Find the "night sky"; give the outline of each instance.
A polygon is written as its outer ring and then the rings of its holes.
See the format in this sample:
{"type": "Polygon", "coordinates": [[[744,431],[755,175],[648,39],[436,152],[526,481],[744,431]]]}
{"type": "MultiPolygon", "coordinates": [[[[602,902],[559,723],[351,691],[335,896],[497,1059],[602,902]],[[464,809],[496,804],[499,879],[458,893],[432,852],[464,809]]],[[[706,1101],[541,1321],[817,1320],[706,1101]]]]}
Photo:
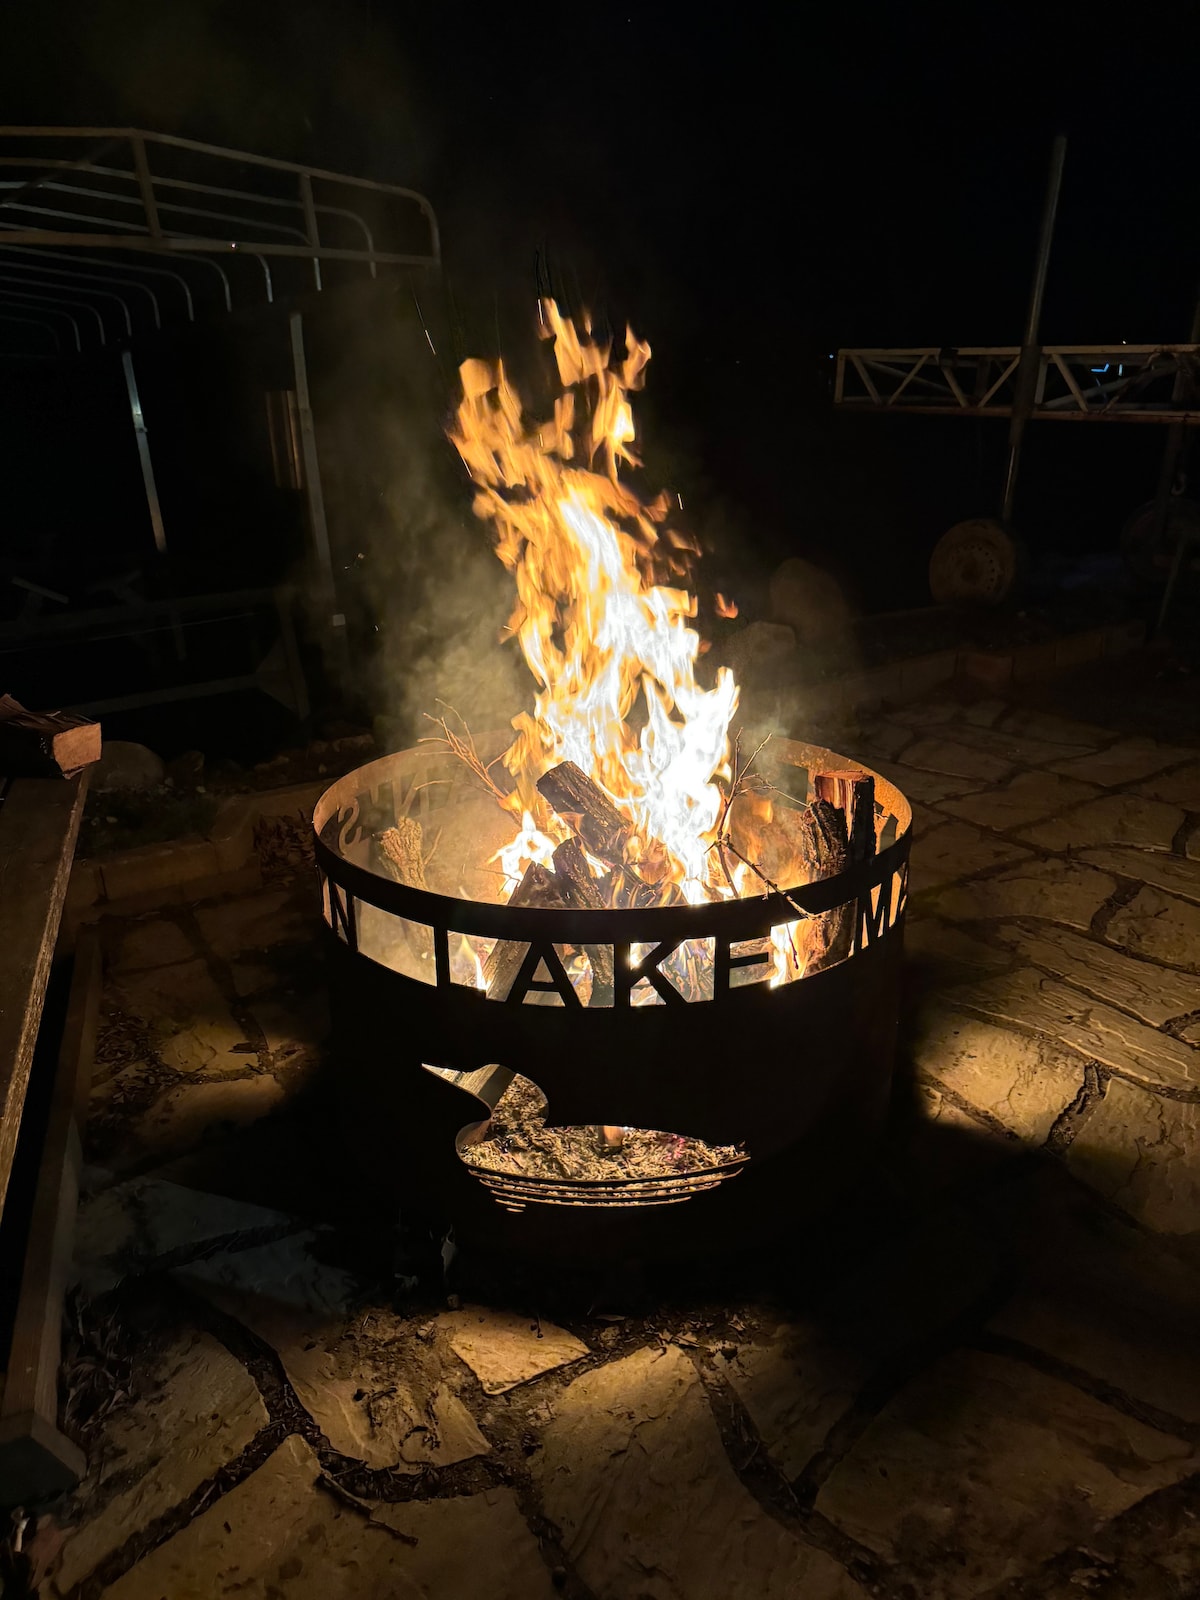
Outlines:
{"type": "MultiPolygon", "coordinates": [[[[1185,335],[1200,274],[1200,184],[1195,111],[1196,13],[1186,5],[1124,7],[1107,22],[1096,5],[467,7],[387,5],[378,0],[49,4],[8,0],[0,15],[0,74],[6,122],[131,123],[422,187],[441,214],[447,274],[471,345],[525,338],[540,263],[571,310],[585,304],[649,337],[656,353],[642,417],[674,479],[696,489],[722,527],[738,526],[750,566],[796,550],[834,567],[861,606],[921,601],[928,548],[952,519],[996,510],[1004,425],[837,417],[828,410],[829,353],[840,344],[1015,342],[1021,330],[1051,136],[1062,130],[1070,139],[1042,336],[1062,340],[1175,340],[1185,335]]],[[[1072,552],[1113,546],[1122,516],[1152,493],[1158,446],[1153,430],[1042,429],[1030,447],[1019,521],[1035,542],[1072,552]]]]}

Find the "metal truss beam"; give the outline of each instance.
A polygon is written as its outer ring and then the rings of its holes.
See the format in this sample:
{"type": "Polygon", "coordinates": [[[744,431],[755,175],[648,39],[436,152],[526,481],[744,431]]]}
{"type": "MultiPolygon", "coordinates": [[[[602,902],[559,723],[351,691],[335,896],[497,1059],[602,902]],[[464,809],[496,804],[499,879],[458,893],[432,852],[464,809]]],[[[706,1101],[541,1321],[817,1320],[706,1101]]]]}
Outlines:
{"type": "MultiPolygon", "coordinates": [[[[1038,350],[1038,368],[1030,416],[1066,421],[1108,421],[1200,425],[1200,344],[1156,345],[1049,345],[1038,350]]],[[[844,348],[836,353],[834,404],[846,410],[1011,418],[1017,401],[1017,378],[1022,352],[1020,346],[997,347],[844,348]]]]}

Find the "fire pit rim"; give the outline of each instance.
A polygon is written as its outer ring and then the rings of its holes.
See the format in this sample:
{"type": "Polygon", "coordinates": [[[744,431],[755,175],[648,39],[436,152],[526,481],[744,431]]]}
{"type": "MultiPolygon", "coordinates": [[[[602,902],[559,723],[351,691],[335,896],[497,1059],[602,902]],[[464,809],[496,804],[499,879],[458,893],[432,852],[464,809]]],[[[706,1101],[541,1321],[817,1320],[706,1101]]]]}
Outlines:
{"type": "Polygon", "coordinates": [[[810,759],[787,759],[798,752],[854,766],[875,779],[883,809],[897,820],[897,837],[887,848],[831,877],[757,896],[691,905],[585,910],[570,908],[518,907],[447,895],[402,884],[355,863],[328,844],[322,836],[335,814],[349,809],[361,793],[377,790],[404,757],[430,757],[418,746],[385,755],[354,769],[329,787],[315,805],[312,822],[316,860],[322,876],[347,890],[358,900],[414,922],[471,936],[571,942],[655,943],[665,939],[707,938],[718,925],[723,935],[738,941],[762,937],[777,923],[794,920],[798,910],[815,915],[863,897],[901,869],[910,851],[912,816],[910,804],[898,788],[868,766],[806,742],[779,739],[777,753],[795,767],[812,766],[810,759]]]}

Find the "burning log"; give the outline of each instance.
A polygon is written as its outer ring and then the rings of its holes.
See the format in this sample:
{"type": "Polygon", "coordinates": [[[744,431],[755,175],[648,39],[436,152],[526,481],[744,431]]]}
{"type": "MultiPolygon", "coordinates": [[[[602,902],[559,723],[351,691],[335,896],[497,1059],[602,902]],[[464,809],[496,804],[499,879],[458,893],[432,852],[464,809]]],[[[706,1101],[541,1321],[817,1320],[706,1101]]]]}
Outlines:
{"type": "MultiPolygon", "coordinates": [[[[560,881],[562,891],[568,903],[581,909],[602,910],[606,904],[596,880],[592,877],[579,842],[570,838],[557,846],[553,856],[556,876],[560,881]]],[[[612,1005],[614,993],[614,973],[611,947],[584,944],[583,949],[592,968],[592,987],[589,1006],[612,1005]]]]}
{"type": "MultiPolygon", "coordinates": [[[[561,884],[555,873],[534,861],[528,867],[508,902],[510,906],[562,908],[567,904],[561,884]]],[[[502,999],[506,997],[522,965],[528,948],[525,942],[508,940],[498,942],[487,957],[483,969],[487,995],[502,999]]]]}
{"type": "Polygon", "coordinates": [[[378,868],[399,883],[427,891],[422,849],[423,835],[420,823],[410,817],[400,817],[394,826],[385,831],[375,839],[378,868]]]}
{"type": "Polygon", "coordinates": [[[537,788],[554,810],[568,822],[591,853],[612,866],[623,866],[627,849],[636,835],[626,819],[609,798],[574,762],[566,761],[546,773],[538,780],[537,788]]]}
{"type": "Polygon", "coordinates": [[[844,816],[848,842],[848,859],[853,864],[875,855],[876,843],[874,778],[857,770],[818,773],[814,777],[814,787],[817,798],[837,808],[844,816]]]}
{"type": "Polygon", "coordinates": [[[670,883],[649,883],[625,858],[639,836],[608,796],[574,762],[566,761],[544,774],[537,784],[540,793],[571,828],[590,853],[614,869],[601,881],[602,903],[624,909],[682,903],[683,896],[677,885],[670,883]]]}

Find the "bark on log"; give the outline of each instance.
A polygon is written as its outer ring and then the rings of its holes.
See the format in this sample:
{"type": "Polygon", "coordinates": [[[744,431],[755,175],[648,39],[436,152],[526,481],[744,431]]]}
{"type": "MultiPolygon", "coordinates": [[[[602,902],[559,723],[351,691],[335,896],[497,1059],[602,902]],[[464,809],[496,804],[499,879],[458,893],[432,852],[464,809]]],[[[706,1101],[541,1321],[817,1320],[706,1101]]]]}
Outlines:
{"type": "MultiPolygon", "coordinates": [[[[597,881],[592,877],[578,840],[570,839],[559,844],[554,851],[555,872],[568,903],[580,909],[603,910],[606,904],[597,881]]],[[[604,945],[583,945],[583,949],[588,958],[592,971],[592,985],[589,1007],[611,1005],[614,997],[614,977],[612,948],[604,945]]]]}
{"type": "Polygon", "coordinates": [[[856,863],[875,855],[876,844],[874,777],[855,769],[819,773],[814,775],[814,787],[817,798],[838,808],[845,817],[850,863],[856,863]]]}
{"type": "Polygon", "coordinates": [[[574,762],[566,761],[544,774],[537,785],[539,791],[556,812],[568,822],[591,853],[612,866],[624,865],[627,848],[635,836],[627,820],[603,791],[574,762]]]}
{"type": "MultiPolygon", "coordinates": [[[[483,967],[487,995],[505,1000],[520,969],[528,947],[527,942],[508,940],[498,942],[487,957],[483,967]]],[[[555,873],[536,862],[530,864],[508,902],[512,906],[563,908],[567,903],[555,873]]]]}
{"type": "Polygon", "coordinates": [[[422,850],[423,836],[420,823],[410,817],[400,817],[393,827],[387,829],[375,839],[377,868],[402,884],[427,891],[422,850]]]}
{"type": "MultiPolygon", "coordinates": [[[[603,791],[574,762],[567,761],[545,774],[538,782],[537,789],[576,834],[591,854],[615,869],[598,882],[605,904],[624,909],[683,903],[683,895],[676,884],[649,882],[627,860],[627,853],[639,836],[603,791]]],[[[665,867],[668,858],[654,840],[649,848],[661,850],[661,865],[665,867]]]]}
{"type": "Polygon", "coordinates": [[[845,869],[849,858],[848,840],[845,819],[842,812],[825,800],[817,799],[800,813],[796,826],[796,837],[810,882],[836,875],[845,869]]]}

